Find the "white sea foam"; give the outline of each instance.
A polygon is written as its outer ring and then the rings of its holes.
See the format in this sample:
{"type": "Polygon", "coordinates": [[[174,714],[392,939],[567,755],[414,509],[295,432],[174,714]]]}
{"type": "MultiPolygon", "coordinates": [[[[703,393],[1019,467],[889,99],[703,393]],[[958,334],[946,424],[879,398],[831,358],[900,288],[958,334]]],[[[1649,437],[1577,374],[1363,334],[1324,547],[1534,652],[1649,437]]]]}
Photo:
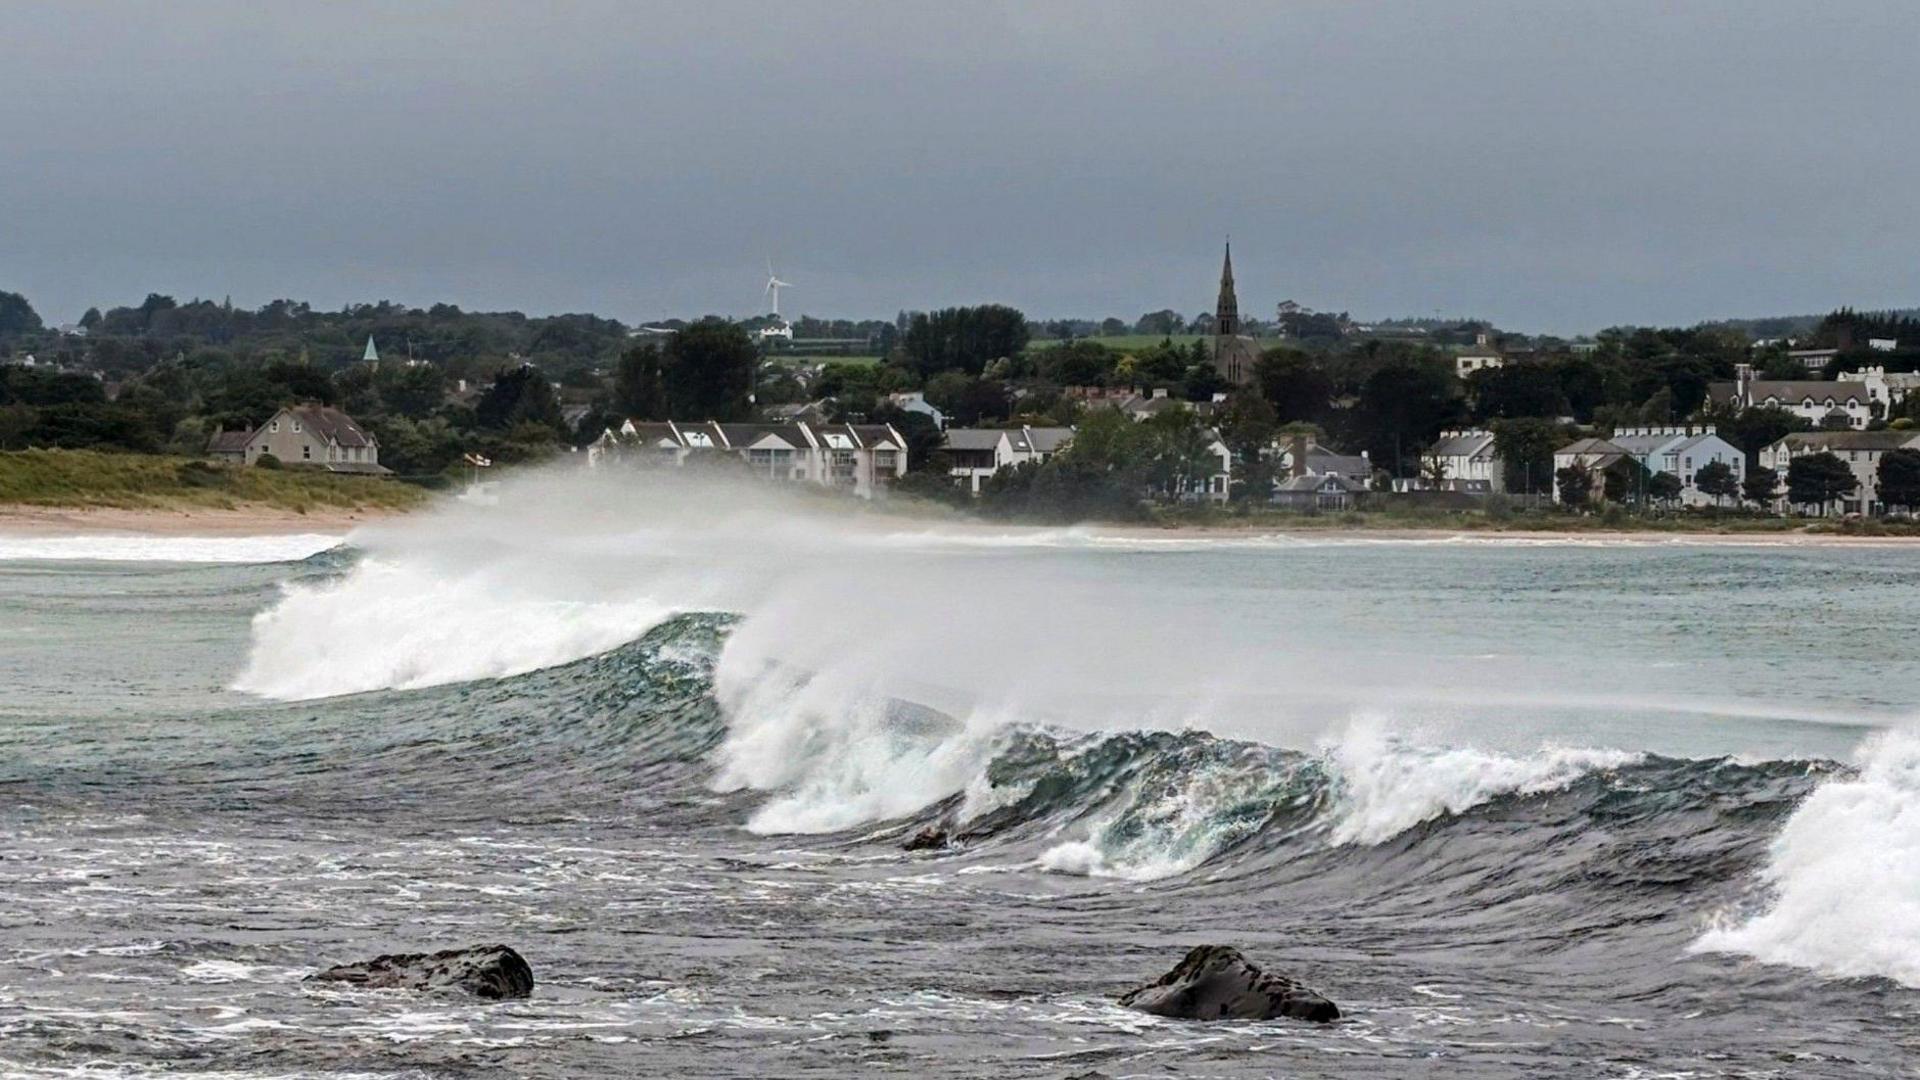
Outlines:
{"type": "Polygon", "coordinates": [[[639,597],[594,601],[529,595],[514,589],[510,567],[452,575],[400,561],[370,556],[341,579],[289,585],[281,602],[254,617],[254,644],[245,668],[233,683],[236,689],[278,699],[304,699],[390,688],[402,689],[519,674],[609,649],[636,637],[670,612],[639,597]]]}
{"type": "Polygon", "coordinates": [[[1773,842],[1762,877],[1767,894],[1764,910],[1746,917],[1727,917],[1692,944],[1692,951],[1740,953],[1765,962],[1808,968],[1835,977],[1883,976],[1911,987],[1920,987],[1920,733],[1903,730],[1875,736],[1861,748],[1858,775],[1826,782],[1801,803],[1773,842]]]}
{"type": "Polygon", "coordinates": [[[1623,767],[1641,759],[1642,755],[1607,749],[1550,748],[1523,757],[1464,747],[1436,748],[1416,746],[1386,734],[1378,723],[1358,723],[1324,752],[1336,778],[1336,803],[1329,838],[1334,844],[1378,844],[1425,821],[1462,812],[1503,794],[1540,794],[1562,788],[1591,771],[1623,767]]]}
{"type": "Polygon", "coordinates": [[[257,536],[221,536],[209,537],[96,534],[61,536],[0,535],[0,561],[92,561],[214,563],[241,564],[297,561],[339,545],[343,539],[338,535],[312,533],[257,536]]]}

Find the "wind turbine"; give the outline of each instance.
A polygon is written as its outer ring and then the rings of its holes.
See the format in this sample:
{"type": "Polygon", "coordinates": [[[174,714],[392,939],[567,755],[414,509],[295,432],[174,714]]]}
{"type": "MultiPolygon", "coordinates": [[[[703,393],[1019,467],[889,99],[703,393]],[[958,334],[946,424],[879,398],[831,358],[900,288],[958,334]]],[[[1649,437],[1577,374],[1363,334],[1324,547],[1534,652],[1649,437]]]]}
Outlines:
{"type": "Polygon", "coordinates": [[[792,284],[779,279],[775,274],[769,257],[767,261],[768,276],[764,292],[771,297],[773,316],[779,317],[779,290],[784,287],[792,287],[792,284]]]}

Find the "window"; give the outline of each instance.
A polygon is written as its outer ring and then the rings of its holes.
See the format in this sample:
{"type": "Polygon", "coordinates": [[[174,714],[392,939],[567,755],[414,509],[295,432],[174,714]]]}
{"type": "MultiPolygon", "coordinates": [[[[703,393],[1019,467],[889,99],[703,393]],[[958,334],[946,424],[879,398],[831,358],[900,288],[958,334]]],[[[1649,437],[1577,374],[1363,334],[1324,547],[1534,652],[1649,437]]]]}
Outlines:
{"type": "Polygon", "coordinates": [[[269,430],[275,432],[279,432],[279,421],[275,419],[269,423],[269,430]]]}
{"type": "Polygon", "coordinates": [[[312,449],[311,444],[302,444],[302,455],[303,459],[310,460],[312,456],[312,449]]]}
{"type": "Polygon", "coordinates": [[[300,421],[296,419],[291,420],[291,431],[298,434],[302,430],[300,421]]]}

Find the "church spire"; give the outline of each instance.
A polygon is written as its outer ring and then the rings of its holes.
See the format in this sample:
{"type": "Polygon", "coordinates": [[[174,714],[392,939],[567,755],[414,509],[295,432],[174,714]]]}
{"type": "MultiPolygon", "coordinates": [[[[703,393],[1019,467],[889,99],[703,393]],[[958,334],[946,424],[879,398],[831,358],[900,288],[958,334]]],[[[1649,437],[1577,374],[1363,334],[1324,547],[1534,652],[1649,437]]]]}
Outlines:
{"type": "Polygon", "coordinates": [[[1215,317],[1214,334],[1229,337],[1238,333],[1239,325],[1237,304],[1231,260],[1230,238],[1226,245],[1215,317]]]}

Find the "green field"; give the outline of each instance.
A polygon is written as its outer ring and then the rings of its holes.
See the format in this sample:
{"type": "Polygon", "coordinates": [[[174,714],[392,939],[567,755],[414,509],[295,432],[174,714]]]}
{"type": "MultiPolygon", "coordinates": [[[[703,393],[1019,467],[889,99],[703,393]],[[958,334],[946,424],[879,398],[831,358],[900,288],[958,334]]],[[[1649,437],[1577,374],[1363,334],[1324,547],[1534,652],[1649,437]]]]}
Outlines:
{"type": "Polygon", "coordinates": [[[215,465],[196,459],[171,456],[35,449],[0,453],[0,504],[54,507],[96,507],[173,509],[230,509],[268,507],[304,513],[310,510],[403,509],[418,505],[430,497],[424,489],[388,478],[331,474],[316,469],[215,465]]]}
{"type": "MultiPolygon", "coordinates": [[[[1187,347],[1192,343],[1203,339],[1206,335],[1184,334],[1167,336],[1134,334],[1129,335],[1099,336],[1077,339],[1096,343],[1118,351],[1131,351],[1149,348],[1169,340],[1176,346],[1187,347]]],[[[1044,339],[1031,342],[1028,349],[1037,350],[1055,347],[1064,342],[1056,339],[1044,339]]]]}

